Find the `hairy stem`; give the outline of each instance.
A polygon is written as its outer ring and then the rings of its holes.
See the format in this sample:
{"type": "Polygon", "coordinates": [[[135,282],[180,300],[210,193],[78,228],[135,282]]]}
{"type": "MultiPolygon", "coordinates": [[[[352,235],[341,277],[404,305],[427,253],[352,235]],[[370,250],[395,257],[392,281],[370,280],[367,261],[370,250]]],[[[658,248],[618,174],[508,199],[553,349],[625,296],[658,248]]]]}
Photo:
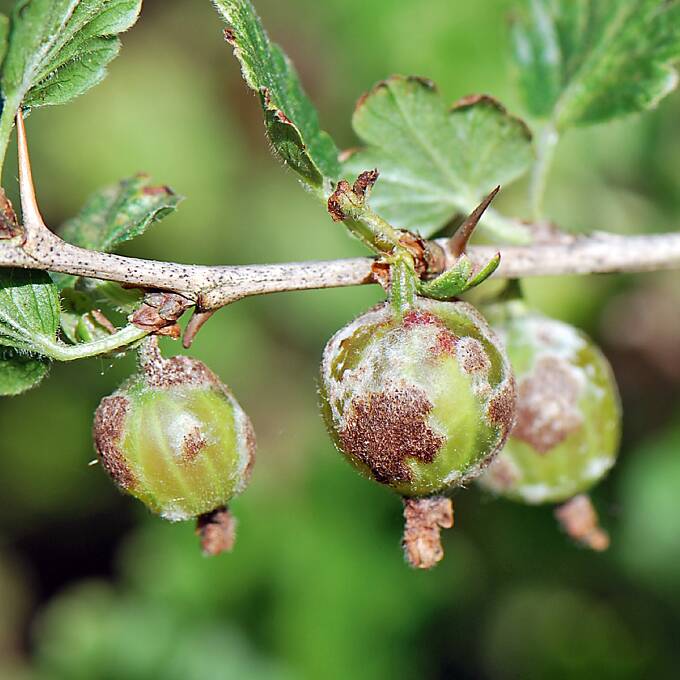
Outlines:
{"type": "Polygon", "coordinates": [[[150,331],[141,329],[133,325],[128,325],[117,332],[96,341],[74,345],[67,345],[42,336],[33,336],[31,341],[37,351],[41,354],[57,361],[71,361],[108,353],[129,345],[147,336],[150,331]]]}

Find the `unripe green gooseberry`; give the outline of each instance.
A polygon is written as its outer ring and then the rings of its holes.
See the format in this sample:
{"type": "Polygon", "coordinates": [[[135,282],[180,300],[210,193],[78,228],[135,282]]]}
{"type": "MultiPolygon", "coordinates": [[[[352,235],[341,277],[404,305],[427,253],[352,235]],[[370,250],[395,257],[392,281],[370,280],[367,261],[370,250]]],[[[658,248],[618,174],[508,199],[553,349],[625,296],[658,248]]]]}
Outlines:
{"type": "Polygon", "coordinates": [[[560,503],[588,490],[604,477],[615,461],[620,440],[621,412],[617,387],[609,364],[600,350],[583,332],[566,323],[548,318],[527,308],[521,300],[491,306],[486,312],[496,332],[504,343],[517,379],[517,417],[515,426],[504,448],[478,481],[480,485],[499,495],[529,504],[560,503]]]}
{"type": "Polygon", "coordinates": [[[515,386],[509,363],[503,350],[483,317],[466,302],[443,302],[417,297],[414,307],[402,316],[388,303],[381,304],[360,316],[337,333],[328,343],[323,354],[320,385],[321,408],[329,432],[335,444],[353,466],[366,476],[390,487],[403,496],[412,497],[436,494],[465,483],[480,474],[506,440],[513,422],[515,407],[515,386]]]}
{"type": "Polygon", "coordinates": [[[120,488],[140,500],[152,511],[171,521],[185,520],[215,511],[244,489],[247,484],[254,459],[255,439],[251,422],[227,387],[200,361],[184,356],[163,359],[155,345],[148,345],[141,353],[141,370],[126,381],[116,392],[102,400],[95,414],[93,431],[95,447],[102,465],[120,488]]]}

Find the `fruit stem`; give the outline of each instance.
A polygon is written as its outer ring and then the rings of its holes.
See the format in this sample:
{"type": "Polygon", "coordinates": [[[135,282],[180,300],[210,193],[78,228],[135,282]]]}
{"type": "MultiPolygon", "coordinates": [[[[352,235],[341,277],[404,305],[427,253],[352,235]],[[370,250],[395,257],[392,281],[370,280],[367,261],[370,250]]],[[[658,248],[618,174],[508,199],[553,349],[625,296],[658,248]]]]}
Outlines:
{"type": "Polygon", "coordinates": [[[404,314],[414,307],[417,295],[417,286],[418,278],[414,268],[413,262],[410,256],[398,255],[390,265],[390,279],[389,300],[398,319],[403,318],[404,314]]]}
{"type": "Polygon", "coordinates": [[[452,528],[454,521],[453,503],[449,498],[439,496],[427,498],[403,498],[405,525],[402,543],[406,560],[412,567],[420,569],[431,569],[445,556],[440,537],[441,528],[452,528]]]}
{"type": "Polygon", "coordinates": [[[597,513],[588,495],[581,493],[555,509],[555,516],[565,533],[583,546],[599,552],[606,550],[610,543],[609,534],[600,527],[597,513]]]}
{"type": "Polygon", "coordinates": [[[152,335],[145,339],[138,350],[138,360],[139,366],[149,381],[153,382],[162,370],[166,362],[161,353],[158,343],[158,336],[152,335]]]}

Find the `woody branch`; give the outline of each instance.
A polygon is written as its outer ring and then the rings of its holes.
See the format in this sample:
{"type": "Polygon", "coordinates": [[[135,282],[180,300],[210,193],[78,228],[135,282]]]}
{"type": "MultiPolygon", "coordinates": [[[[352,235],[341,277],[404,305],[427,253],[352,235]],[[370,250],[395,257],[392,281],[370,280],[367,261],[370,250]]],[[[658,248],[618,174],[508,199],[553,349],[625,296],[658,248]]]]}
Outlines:
{"type": "MultiPolygon", "coordinates": [[[[107,280],[147,289],[159,289],[182,294],[203,311],[214,310],[245,297],[284,291],[330,288],[375,283],[372,273],[373,258],[365,257],[346,259],[238,266],[204,266],[131,258],[79,248],[63,241],[45,225],[36,202],[22,116],[17,116],[19,154],[19,172],[23,226],[20,235],[5,239],[0,232],[0,266],[36,269],[107,280]]],[[[503,278],[615,272],[638,272],[680,268],[680,233],[631,236],[620,236],[603,232],[581,237],[560,236],[558,242],[542,242],[524,246],[470,246],[466,253],[475,266],[484,266],[497,251],[501,252],[501,263],[493,276],[503,278]]],[[[457,256],[455,244],[446,238],[434,241],[442,249],[444,267],[453,266],[457,256]]]]}

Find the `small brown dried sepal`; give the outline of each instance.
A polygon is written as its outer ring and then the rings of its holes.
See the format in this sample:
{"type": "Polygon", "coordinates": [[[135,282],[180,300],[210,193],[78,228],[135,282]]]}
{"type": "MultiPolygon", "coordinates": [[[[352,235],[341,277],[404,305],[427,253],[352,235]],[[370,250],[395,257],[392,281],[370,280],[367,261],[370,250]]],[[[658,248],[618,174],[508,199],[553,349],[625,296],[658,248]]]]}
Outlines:
{"type": "Polygon", "coordinates": [[[14,210],[11,202],[7,197],[3,189],[0,187],[0,240],[8,240],[14,238],[23,234],[23,227],[19,225],[17,216],[14,210]]]}
{"type": "Polygon", "coordinates": [[[135,311],[130,320],[134,325],[145,330],[161,335],[169,336],[175,339],[179,337],[181,330],[176,322],[188,308],[195,303],[181,295],[174,293],[159,291],[147,294],[141,306],[135,311]]]}
{"type": "Polygon", "coordinates": [[[431,278],[442,272],[445,267],[446,261],[444,251],[438,244],[426,240],[414,233],[404,230],[399,237],[399,243],[412,255],[416,272],[421,278],[431,278]]]}
{"type": "Polygon", "coordinates": [[[225,552],[229,552],[233,549],[236,537],[236,528],[237,522],[225,505],[207,514],[200,515],[197,519],[196,534],[200,537],[203,554],[207,556],[215,556],[225,552]]]}
{"type": "Polygon", "coordinates": [[[435,566],[444,556],[444,551],[441,544],[440,535],[442,528],[452,528],[454,521],[454,514],[452,501],[448,498],[442,497],[420,498],[404,498],[404,510],[405,526],[402,543],[405,558],[412,567],[420,569],[429,569],[435,566]]]}
{"type": "Polygon", "coordinates": [[[378,179],[379,173],[377,169],[362,172],[351,187],[348,181],[343,179],[338,182],[334,191],[328,199],[327,205],[327,209],[333,221],[338,222],[349,218],[353,208],[359,208],[363,207],[372,188],[378,179]]]}
{"type": "Polygon", "coordinates": [[[555,516],[565,533],[582,545],[598,552],[604,551],[609,547],[610,541],[608,533],[600,527],[598,517],[590,499],[586,494],[580,494],[555,509],[555,516]]]}

